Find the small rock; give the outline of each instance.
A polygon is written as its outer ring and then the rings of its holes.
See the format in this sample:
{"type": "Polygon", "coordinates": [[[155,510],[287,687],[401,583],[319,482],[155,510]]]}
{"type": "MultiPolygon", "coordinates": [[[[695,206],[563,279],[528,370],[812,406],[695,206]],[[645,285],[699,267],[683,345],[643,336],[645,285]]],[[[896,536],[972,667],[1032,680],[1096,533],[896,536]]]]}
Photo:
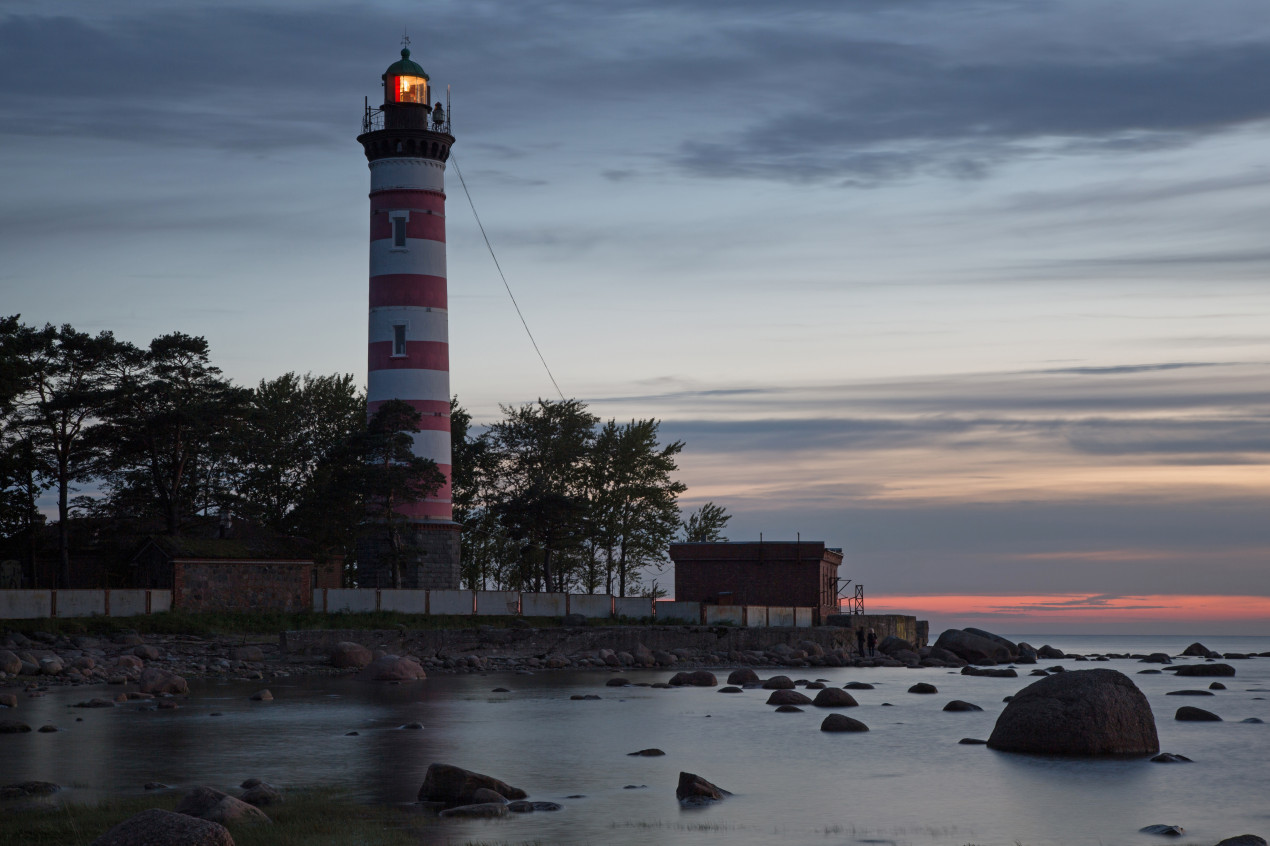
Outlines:
{"type": "Polygon", "coordinates": [[[1184,829],[1180,826],[1172,825],[1156,824],[1144,827],[1138,830],[1142,833],[1169,836],[1179,836],[1184,833],[1184,829]]]}
{"type": "Polygon", "coordinates": [[[419,722],[413,722],[405,724],[400,727],[404,730],[420,730],[424,729],[423,724],[419,722]]]}
{"type": "Polygon", "coordinates": [[[168,789],[168,785],[157,782],[148,782],[143,785],[143,789],[147,791],[161,790],[168,789]]]}
{"type": "Polygon", "coordinates": [[[824,688],[818,692],[812,704],[818,707],[855,707],[859,704],[845,689],[831,688],[824,688]]]}
{"type": "Polygon", "coordinates": [[[1206,676],[1236,676],[1236,670],[1228,664],[1216,663],[1199,663],[1201,664],[1185,665],[1176,668],[1175,675],[1179,677],[1206,676]]]}
{"type": "Polygon", "coordinates": [[[570,700],[577,701],[582,701],[599,700],[602,698],[597,695],[586,695],[574,694],[576,695],[571,695],[570,700]]]}
{"type": "Polygon", "coordinates": [[[209,787],[204,786],[196,788],[186,795],[176,807],[176,813],[220,823],[271,823],[269,817],[257,808],[241,800],[209,787]]]}
{"type": "Polygon", "coordinates": [[[262,701],[266,702],[274,700],[274,696],[269,689],[263,689],[254,693],[250,697],[250,701],[262,701]]]}
{"type": "Polygon", "coordinates": [[[731,694],[734,693],[742,693],[743,689],[739,687],[733,686],[726,686],[719,688],[718,692],[731,694]]]}
{"type": "Polygon", "coordinates": [[[962,700],[952,700],[946,704],[942,710],[948,712],[962,712],[983,711],[981,707],[962,700]]]}
{"type": "Polygon", "coordinates": [[[775,676],[764,681],[761,685],[763,689],[776,690],[791,690],[795,688],[793,680],[786,676],[775,676]]]}
{"type": "MultiPolygon", "coordinates": [[[[548,812],[561,810],[562,806],[557,803],[542,801],[531,802],[526,800],[518,800],[507,804],[507,810],[513,813],[525,813],[539,811],[544,811],[548,812]]],[[[586,798],[579,795],[567,798],[586,798]]]]}
{"type": "Polygon", "coordinates": [[[37,730],[40,733],[55,733],[59,731],[57,727],[51,724],[45,724],[37,730]]]}
{"type": "Polygon", "coordinates": [[[1227,690],[1226,686],[1220,682],[1212,682],[1209,686],[1209,690],[1227,690]]]}
{"type": "Polygon", "coordinates": [[[0,734],[26,733],[31,731],[31,727],[23,722],[14,720],[0,720],[0,734]]]}
{"type": "Polygon", "coordinates": [[[629,756],[652,757],[662,756],[666,754],[663,750],[656,748],[649,748],[626,754],[629,756]]]}
{"type": "Polygon", "coordinates": [[[1206,690],[1183,690],[1179,691],[1171,691],[1166,693],[1166,695],[1179,696],[1214,696],[1213,692],[1206,690]]]}
{"type": "Polygon", "coordinates": [[[743,668],[734,670],[730,673],[727,679],[727,685],[733,685],[759,684],[760,680],[756,672],[753,669],[743,668]]]}
{"type": "Polygon", "coordinates": [[[775,713],[803,713],[803,709],[799,708],[795,705],[785,704],[786,705],[781,705],[775,708],[775,713]]]}
{"type": "Polygon", "coordinates": [[[845,683],[842,688],[849,690],[870,690],[875,689],[875,685],[856,681],[845,683]]]}
{"type": "Polygon", "coordinates": [[[1249,724],[1262,724],[1263,722],[1260,718],[1254,717],[1250,717],[1244,719],[1239,722],[1249,724]]]}
{"type": "Polygon", "coordinates": [[[1192,759],[1182,755],[1171,753],[1161,753],[1149,759],[1153,762],[1164,763],[1177,763],[1192,762],[1192,759]]]}
{"type": "Polygon", "coordinates": [[[986,745],[987,741],[986,740],[971,738],[962,738],[959,742],[960,745],[986,745]]]}
{"type": "Polygon", "coordinates": [[[623,677],[615,677],[607,680],[604,686],[611,687],[623,687],[630,686],[630,681],[623,677]]]}
{"type": "Polygon", "coordinates": [[[9,785],[0,786],[0,799],[7,799],[49,795],[60,791],[60,786],[51,782],[37,781],[28,781],[9,785]]]}
{"type": "Polygon", "coordinates": [[[1223,721],[1219,716],[1211,712],[1191,706],[1183,706],[1176,711],[1175,720],[1180,721],[1223,721]]]}
{"type": "Polygon", "coordinates": [[[511,692],[508,688],[499,687],[494,689],[490,692],[497,693],[507,693],[511,692]]]}
{"type": "Polygon", "coordinates": [[[149,661],[159,659],[161,655],[160,651],[155,646],[142,644],[137,646],[132,650],[132,654],[138,658],[149,661]]]}
{"type": "Polygon", "coordinates": [[[681,771],[675,797],[682,803],[689,804],[700,804],[705,802],[718,801],[732,793],[715,785],[698,775],[681,771]]]}
{"type": "Polygon", "coordinates": [[[284,800],[282,793],[270,784],[263,782],[258,782],[245,790],[240,799],[248,804],[258,807],[281,804],[284,800]]]}
{"type": "Polygon", "coordinates": [[[812,704],[812,700],[804,694],[795,690],[789,689],[777,689],[772,692],[765,704],[772,705],[808,705],[812,704]]]}
{"type": "Polygon", "coordinates": [[[1259,836],[1248,834],[1244,834],[1222,840],[1215,846],[1267,846],[1267,841],[1259,836]]]}
{"type": "Polygon", "coordinates": [[[908,689],[908,693],[921,694],[933,694],[938,693],[938,689],[933,685],[925,682],[915,684],[908,689]]]}
{"type": "Polygon", "coordinates": [[[439,813],[439,817],[478,818],[492,818],[506,816],[509,812],[506,804],[502,802],[486,802],[477,804],[464,805],[443,810],[439,813]]]}

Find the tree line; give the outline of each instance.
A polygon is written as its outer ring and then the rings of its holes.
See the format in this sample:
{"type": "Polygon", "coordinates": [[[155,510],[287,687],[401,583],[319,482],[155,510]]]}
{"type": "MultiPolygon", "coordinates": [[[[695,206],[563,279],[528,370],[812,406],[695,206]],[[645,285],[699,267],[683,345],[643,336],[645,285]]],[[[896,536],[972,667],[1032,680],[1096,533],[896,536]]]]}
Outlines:
{"type": "MultiPolygon", "coordinates": [[[[355,582],[357,539],[366,533],[388,533],[395,584],[415,551],[396,508],[432,495],[444,480],[435,463],[411,455],[411,435],[419,426],[419,414],[404,402],[383,403],[368,419],[366,401],[351,374],[319,376],[288,373],[248,389],[235,385],[212,363],[207,340],[177,332],[161,336],[142,349],[107,332],[88,334],[68,325],[32,327],[13,316],[0,319],[0,536],[33,556],[45,520],[36,503],[48,491],[56,495],[57,584],[71,585],[69,529],[77,518],[120,531],[127,526],[180,535],[195,517],[231,513],[279,532],[308,539],[326,554],[344,557],[348,582],[355,582]]],[[[630,593],[658,590],[643,574],[658,568],[672,539],[720,540],[729,515],[714,503],[682,516],[677,501],[685,486],[673,478],[683,443],[660,444],[657,420],[601,421],[577,399],[501,407],[503,419],[482,428],[452,399],[452,467],[455,516],[462,530],[462,580],[470,588],[630,593]]]]}

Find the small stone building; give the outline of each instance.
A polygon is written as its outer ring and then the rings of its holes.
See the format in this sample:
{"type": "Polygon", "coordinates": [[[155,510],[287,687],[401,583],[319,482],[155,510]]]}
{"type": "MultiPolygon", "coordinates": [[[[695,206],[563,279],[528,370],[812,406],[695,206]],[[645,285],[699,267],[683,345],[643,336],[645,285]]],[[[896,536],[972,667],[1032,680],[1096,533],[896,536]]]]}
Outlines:
{"type": "Polygon", "coordinates": [[[152,536],[145,541],[132,558],[134,587],[172,590],[174,610],[197,612],[230,611],[234,612],[263,611],[295,612],[311,610],[313,587],[340,587],[342,562],[337,559],[319,564],[315,559],[313,544],[303,539],[258,535],[248,538],[192,538],[168,536],[152,536]]]}
{"type": "Polygon", "coordinates": [[[725,605],[739,605],[793,607],[811,607],[817,609],[819,622],[838,612],[837,587],[838,569],[843,560],[842,549],[829,548],[822,542],[781,541],[761,542],[676,543],[670,546],[670,556],[675,564],[675,600],[725,605]]]}

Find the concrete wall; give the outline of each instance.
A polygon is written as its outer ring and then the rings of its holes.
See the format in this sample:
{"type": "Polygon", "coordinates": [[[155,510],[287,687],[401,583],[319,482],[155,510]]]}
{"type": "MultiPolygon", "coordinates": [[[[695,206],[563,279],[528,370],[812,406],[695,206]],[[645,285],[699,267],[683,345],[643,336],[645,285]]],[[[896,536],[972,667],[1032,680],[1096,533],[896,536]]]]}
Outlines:
{"type": "Polygon", "coordinates": [[[562,617],[566,614],[567,602],[567,595],[563,593],[525,593],[520,596],[522,616],[531,617],[562,617]]]}
{"type": "Polygon", "coordinates": [[[746,625],[749,627],[765,627],[767,624],[767,606],[745,606],[745,611],[746,625]]]}
{"type": "Polygon", "coordinates": [[[676,619],[685,620],[692,624],[696,624],[700,622],[701,603],[660,600],[655,603],[655,615],[658,620],[676,619]]]}
{"type": "Polygon", "coordinates": [[[710,625],[728,625],[741,626],[744,621],[745,607],[738,605],[707,605],[704,607],[705,613],[705,624],[710,625]]]}
{"type": "Polygon", "coordinates": [[[354,613],[371,612],[376,611],[376,596],[375,591],[371,591],[352,589],[331,589],[324,591],[315,591],[314,607],[318,610],[323,609],[323,601],[319,595],[325,593],[325,610],[329,613],[337,613],[350,612],[354,613]]]}
{"type": "Polygon", "coordinates": [[[476,615],[516,615],[520,613],[520,593],[513,591],[478,591],[476,595],[476,615]]]}
{"type": "Polygon", "coordinates": [[[429,597],[430,613],[436,615],[472,615],[474,610],[474,592],[469,590],[432,590],[429,597]]]}
{"type": "Polygon", "coordinates": [[[814,620],[814,616],[813,609],[809,608],[803,608],[799,607],[794,609],[795,620],[794,625],[797,627],[812,627],[814,620]]]}
{"type": "MultiPolygon", "coordinates": [[[[404,589],[385,589],[377,592],[379,596],[379,603],[378,610],[415,614],[424,614],[428,612],[428,592],[423,590],[402,588],[404,589]]],[[[360,591],[374,595],[377,591],[360,591]]]]}
{"type": "Polygon", "coordinates": [[[779,607],[769,606],[767,610],[768,627],[793,627],[795,624],[795,609],[792,607],[779,607]]]}
{"type": "Polygon", "coordinates": [[[109,617],[139,616],[147,613],[145,595],[150,594],[150,613],[162,613],[171,610],[172,592],[163,590],[82,590],[0,590],[0,619],[39,619],[53,617],[86,617],[96,615],[107,615],[107,593],[109,593],[109,617]]]}
{"type": "Polygon", "coordinates": [[[56,613],[59,618],[86,617],[97,615],[106,615],[106,592],[102,590],[91,590],[75,589],[73,590],[58,590],[56,596],[56,613]]]}
{"type": "Polygon", "coordinates": [[[644,619],[653,617],[653,602],[648,597],[614,597],[615,616],[631,619],[644,619]]]}
{"type": "Polygon", "coordinates": [[[590,618],[609,618],[612,614],[612,595],[605,595],[580,594],[582,595],[570,595],[568,605],[570,614],[578,614],[590,618]]]}

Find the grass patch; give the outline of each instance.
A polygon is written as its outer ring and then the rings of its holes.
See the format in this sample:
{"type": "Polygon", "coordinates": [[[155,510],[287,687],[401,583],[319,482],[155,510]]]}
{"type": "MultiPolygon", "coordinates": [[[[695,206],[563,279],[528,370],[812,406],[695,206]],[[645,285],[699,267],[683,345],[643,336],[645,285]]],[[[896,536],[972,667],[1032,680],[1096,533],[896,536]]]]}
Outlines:
{"type": "MultiPolygon", "coordinates": [[[[361,805],[335,790],[307,790],[288,793],[286,803],[262,809],[274,820],[273,825],[246,825],[230,827],[236,846],[415,846],[436,839],[436,820],[402,807],[361,805]]],[[[142,796],[113,799],[94,804],[69,804],[56,799],[41,807],[21,810],[0,808],[0,846],[86,846],[116,824],[152,807],[173,811],[181,796],[173,793],[159,796],[142,796]]]]}

